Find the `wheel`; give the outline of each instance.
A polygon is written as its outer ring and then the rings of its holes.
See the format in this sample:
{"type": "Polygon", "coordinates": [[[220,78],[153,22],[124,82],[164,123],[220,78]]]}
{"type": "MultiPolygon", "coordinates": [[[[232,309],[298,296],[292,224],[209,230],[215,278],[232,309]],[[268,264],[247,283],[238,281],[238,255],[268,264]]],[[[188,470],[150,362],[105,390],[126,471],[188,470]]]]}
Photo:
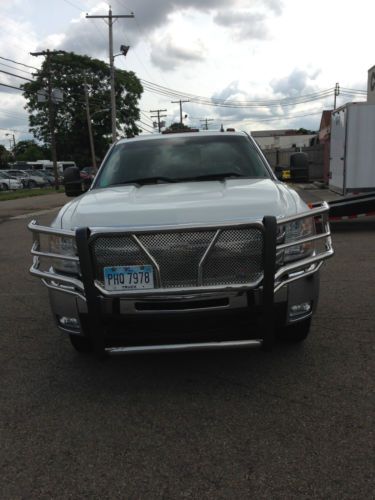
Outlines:
{"type": "Polygon", "coordinates": [[[8,190],[8,185],[4,183],[1,183],[0,186],[0,191],[4,191],[8,190]]]}
{"type": "Polygon", "coordinates": [[[35,188],[37,187],[37,183],[35,181],[31,180],[29,182],[29,188],[35,188]]]}
{"type": "Polygon", "coordinates": [[[87,337],[71,334],[70,336],[69,334],[70,340],[70,341],[75,350],[80,353],[89,353],[93,351],[93,346],[90,339],[87,337]]]}
{"type": "Polygon", "coordinates": [[[277,338],[283,340],[294,342],[300,342],[306,339],[310,332],[311,318],[309,318],[299,322],[285,326],[282,328],[278,329],[277,334],[277,338]]]}

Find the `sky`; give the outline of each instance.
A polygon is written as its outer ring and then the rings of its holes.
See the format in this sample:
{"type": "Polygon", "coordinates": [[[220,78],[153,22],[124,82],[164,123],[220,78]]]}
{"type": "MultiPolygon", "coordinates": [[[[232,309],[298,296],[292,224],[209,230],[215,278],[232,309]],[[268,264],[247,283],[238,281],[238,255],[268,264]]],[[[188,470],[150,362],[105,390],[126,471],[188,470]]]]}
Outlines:
{"type": "MultiPolygon", "coordinates": [[[[210,129],[219,129],[221,125],[249,132],[253,130],[296,128],[318,129],[322,111],[333,107],[333,89],[337,81],[342,89],[366,90],[367,86],[367,70],[375,64],[373,45],[373,20],[375,16],[375,2],[360,0],[353,2],[338,0],[240,0],[111,0],[113,15],[134,13],[135,18],[119,19],[114,25],[114,48],[116,53],[121,45],[131,45],[127,56],[116,57],[115,63],[118,68],[134,71],[140,79],[175,91],[180,94],[204,97],[207,104],[191,101],[183,104],[184,124],[202,128],[205,118],[210,129]],[[254,101],[263,101],[263,107],[255,107],[254,101]],[[217,102],[233,106],[234,100],[234,107],[212,105],[217,102]],[[325,97],[318,94],[330,90],[325,97]],[[297,98],[305,102],[296,105],[297,98]],[[318,98],[310,101],[312,94],[318,98]]],[[[42,59],[29,55],[32,51],[58,49],[75,52],[108,61],[108,27],[103,19],[86,19],[86,13],[93,15],[108,15],[109,3],[96,0],[0,0],[0,83],[17,87],[26,80],[9,75],[5,71],[27,78],[32,78],[30,66],[39,67],[42,59]]],[[[28,131],[28,117],[24,108],[25,102],[20,91],[0,85],[0,143],[9,148],[13,133],[16,141],[33,138],[28,131]]],[[[178,99],[151,92],[147,84],[140,103],[143,133],[153,132],[150,110],[167,109],[166,124],[179,120],[179,105],[170,102],[178,99]]],[[[337,107],[353,100],[362,101],[366,96],[341,91],[337,99],[337,107]]]]}

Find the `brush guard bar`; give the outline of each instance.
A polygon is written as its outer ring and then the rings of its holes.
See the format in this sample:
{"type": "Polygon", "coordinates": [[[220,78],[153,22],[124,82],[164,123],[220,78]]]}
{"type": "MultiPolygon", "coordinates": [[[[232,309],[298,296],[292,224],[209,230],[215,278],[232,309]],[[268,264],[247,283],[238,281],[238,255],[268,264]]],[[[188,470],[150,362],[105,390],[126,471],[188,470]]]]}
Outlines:
{"type": "MultiPolygon", "coordinates": [[[[90,321],[96,331],[100,322],[101,298],[121,297],[126,298],[150,298],[161,299],[166,296],[178,296],[198,294],[206,295],[225,292],[239,292],[260,289],[262,293],[263,315],[266,334],[264,341],[271,337],[274,296],[277,291],[288,284],[316,273],[325,261],[334,254],[328,218],[329,206],[326,202],[312,204],[310,210],[294,216],[279,218],[272,216],[264,216],[262,223],[249,221],[221,224],[200,224],[172,226],[128,228],[93,228],[81,227],[73,231],[41,226],[33,219],[27,227],[32,232],[33,242],[31,253],[34,259],[29,273],[39,278],[49,288],[79,297],[86,302],[90,321]],[[215,229],[219,231],[226,228],[238,229],[242,227],[253,227],[261,230],[263,234],[263,275],[261,279],[251,283],[214,286],[200,286],[192,288],[184,288],[108,291],[95,279],[92,258],[89,247],[90,238],[103,234],[129,234],[134,235],[153,232],[215,229]],[[40,235],[70,238],[74,240],[77,248],[77,256],[41,251],[40,235]],[[284,242],[283,228],[288,224],[308,218],[314,218],[317,233],[290,241],[284,242]],[[312,243],[321,240],[324,248],[298,260],[277,265],[277,257],[290,247],[312,243]],[[46,271],[41,269],[41,261],[46,258],[73,262],[80,266],[80,273],[74,276],[55,271],[52,267],[46,271]]],[[[103,336],[96,335],[99,351],[104,349],[103,336]]]]}

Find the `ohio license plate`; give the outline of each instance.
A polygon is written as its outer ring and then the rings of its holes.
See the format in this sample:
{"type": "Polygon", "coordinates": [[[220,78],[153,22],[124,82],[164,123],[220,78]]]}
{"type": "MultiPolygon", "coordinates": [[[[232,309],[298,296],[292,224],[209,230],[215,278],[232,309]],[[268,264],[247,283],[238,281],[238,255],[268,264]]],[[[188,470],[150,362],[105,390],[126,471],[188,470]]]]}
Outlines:
{"type": "Polygon", "coordinates": [[[146,265],[142,266],[124,266],[104,267],[104,281],[105,289],[109,291],[117,291],[133,289],[145,289],[154,288],[154,284],[153,269],[151,265],[146,265]]]}

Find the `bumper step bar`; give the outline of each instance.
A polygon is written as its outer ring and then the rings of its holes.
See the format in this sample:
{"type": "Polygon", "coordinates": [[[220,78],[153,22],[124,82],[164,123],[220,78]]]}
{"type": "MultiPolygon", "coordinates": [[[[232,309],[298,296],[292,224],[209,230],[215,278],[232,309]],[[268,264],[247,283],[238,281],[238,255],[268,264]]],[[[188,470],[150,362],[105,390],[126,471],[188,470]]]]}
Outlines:
{"type": "Polygon", "coordinates": [[[252,340],[224,341],[220,342],[204,342],[180,344],[153,345],[147,346],[110,347],[105,348],[105,353],[111,355],[117,355],[137,353],[160,352],[170,352],[202,350],[215,350],[235,348],[236,349],[240,348],[261,347],[263,341],[260,339],[254,339],[252,340]]]}

